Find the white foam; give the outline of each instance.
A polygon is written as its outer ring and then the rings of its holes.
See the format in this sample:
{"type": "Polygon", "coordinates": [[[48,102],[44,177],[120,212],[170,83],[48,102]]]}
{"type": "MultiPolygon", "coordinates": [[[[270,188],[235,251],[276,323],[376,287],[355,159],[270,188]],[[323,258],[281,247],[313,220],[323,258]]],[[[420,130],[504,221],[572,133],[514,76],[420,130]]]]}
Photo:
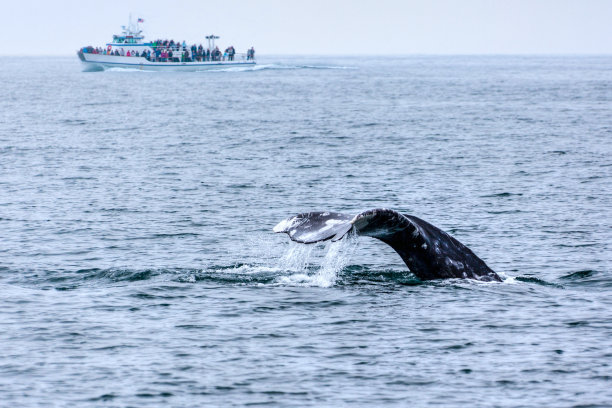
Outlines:
{"type": "Polygon", "coordinates": [[[502,276],[500,274],[500,278],[501,276],[503,280],[503,283],[512,284],[516,284],[519,282],[513,277],[505,277],[505,278],[502,276]]]}

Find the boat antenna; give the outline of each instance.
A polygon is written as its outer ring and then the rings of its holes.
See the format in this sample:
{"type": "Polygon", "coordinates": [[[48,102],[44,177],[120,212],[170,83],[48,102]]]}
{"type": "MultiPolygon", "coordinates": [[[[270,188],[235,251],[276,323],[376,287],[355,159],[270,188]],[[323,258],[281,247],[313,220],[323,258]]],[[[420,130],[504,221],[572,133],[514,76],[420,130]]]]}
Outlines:
{"type": "Polygon", "coordinates": [[[208,49],[212,51],[215,47],[215,40],[221,38],[218,36],[216,36],[212,34],[210,35],[205,37],[208,41],[208,49]]]}

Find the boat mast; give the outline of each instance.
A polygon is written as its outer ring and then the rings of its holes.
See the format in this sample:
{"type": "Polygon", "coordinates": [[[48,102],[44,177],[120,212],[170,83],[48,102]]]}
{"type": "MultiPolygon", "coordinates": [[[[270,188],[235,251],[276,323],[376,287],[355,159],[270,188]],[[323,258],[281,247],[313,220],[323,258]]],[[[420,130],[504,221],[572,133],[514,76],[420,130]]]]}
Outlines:
{"type": "Polygon", "coordinates": [[[126,39],[126,43],[128,38],[132,38],[132,41],[137,42],[142,39],[141,35],[142,31],[140,29],[139,22],[138,19],[135,24],[132,19],[132,15],[130,12],[129,17],[129,21],[127,26],[121,26],[123,31],[123,35],[126,39]]]}
{"type": "Polygon", "coordinates": [[[208,48],[211,52],[215,47],[215,40],[221,38],[218,36],[216,36],[212,34],[210,35],[205,37],[208,41],[208,48]]]}

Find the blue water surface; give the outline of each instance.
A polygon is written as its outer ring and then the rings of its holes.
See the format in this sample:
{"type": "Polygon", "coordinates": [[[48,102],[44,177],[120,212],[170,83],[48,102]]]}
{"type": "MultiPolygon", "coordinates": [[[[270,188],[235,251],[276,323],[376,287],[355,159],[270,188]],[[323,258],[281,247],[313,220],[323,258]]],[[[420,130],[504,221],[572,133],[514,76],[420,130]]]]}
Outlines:
{"type": "Polygon", "coordinates": [[[169,74],[118,69],[85,73],[75,58],[1,58],[0,63],[0,286],[0,405],[77,407],[122,406],[391,406],[604,407],[612,405],[612,56],[568,56],[263,57],[255,68],[169,74]],[[370,238],[352,238],[335,244],[299,245],[271,231],[278,221],[299,212],[325,210],[350,213],[383,206],[424,218],[462,241],[506,279],[502,284],[456,280],[419,282],[388,246],[370,238]]]}

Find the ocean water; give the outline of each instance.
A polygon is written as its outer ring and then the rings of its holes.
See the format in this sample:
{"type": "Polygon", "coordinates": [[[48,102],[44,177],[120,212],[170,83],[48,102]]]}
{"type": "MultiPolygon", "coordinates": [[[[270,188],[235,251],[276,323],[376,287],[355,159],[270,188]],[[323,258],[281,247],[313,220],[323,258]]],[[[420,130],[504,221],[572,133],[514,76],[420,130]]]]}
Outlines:
{"type": "Polygon", "coordinates": [[[0,406],[82,407],[119,406],[283,406],[606,407],[612,405],[612,57],[477,56],[377,58],[261,57],[256,68],[187,73],[161,73],[120,70],[85,73],[74,58],[0,58],[0,263],[0,406]],[[421,217],[457,237],[506,279],[502,284],[459,280],[419,282],[390,248],[374,239],[354,238],[332,244],[302,246],[271,230],[278,221],[302,211],[328,210],[353,214],[375,207],[387,207],[421,217]]]}

